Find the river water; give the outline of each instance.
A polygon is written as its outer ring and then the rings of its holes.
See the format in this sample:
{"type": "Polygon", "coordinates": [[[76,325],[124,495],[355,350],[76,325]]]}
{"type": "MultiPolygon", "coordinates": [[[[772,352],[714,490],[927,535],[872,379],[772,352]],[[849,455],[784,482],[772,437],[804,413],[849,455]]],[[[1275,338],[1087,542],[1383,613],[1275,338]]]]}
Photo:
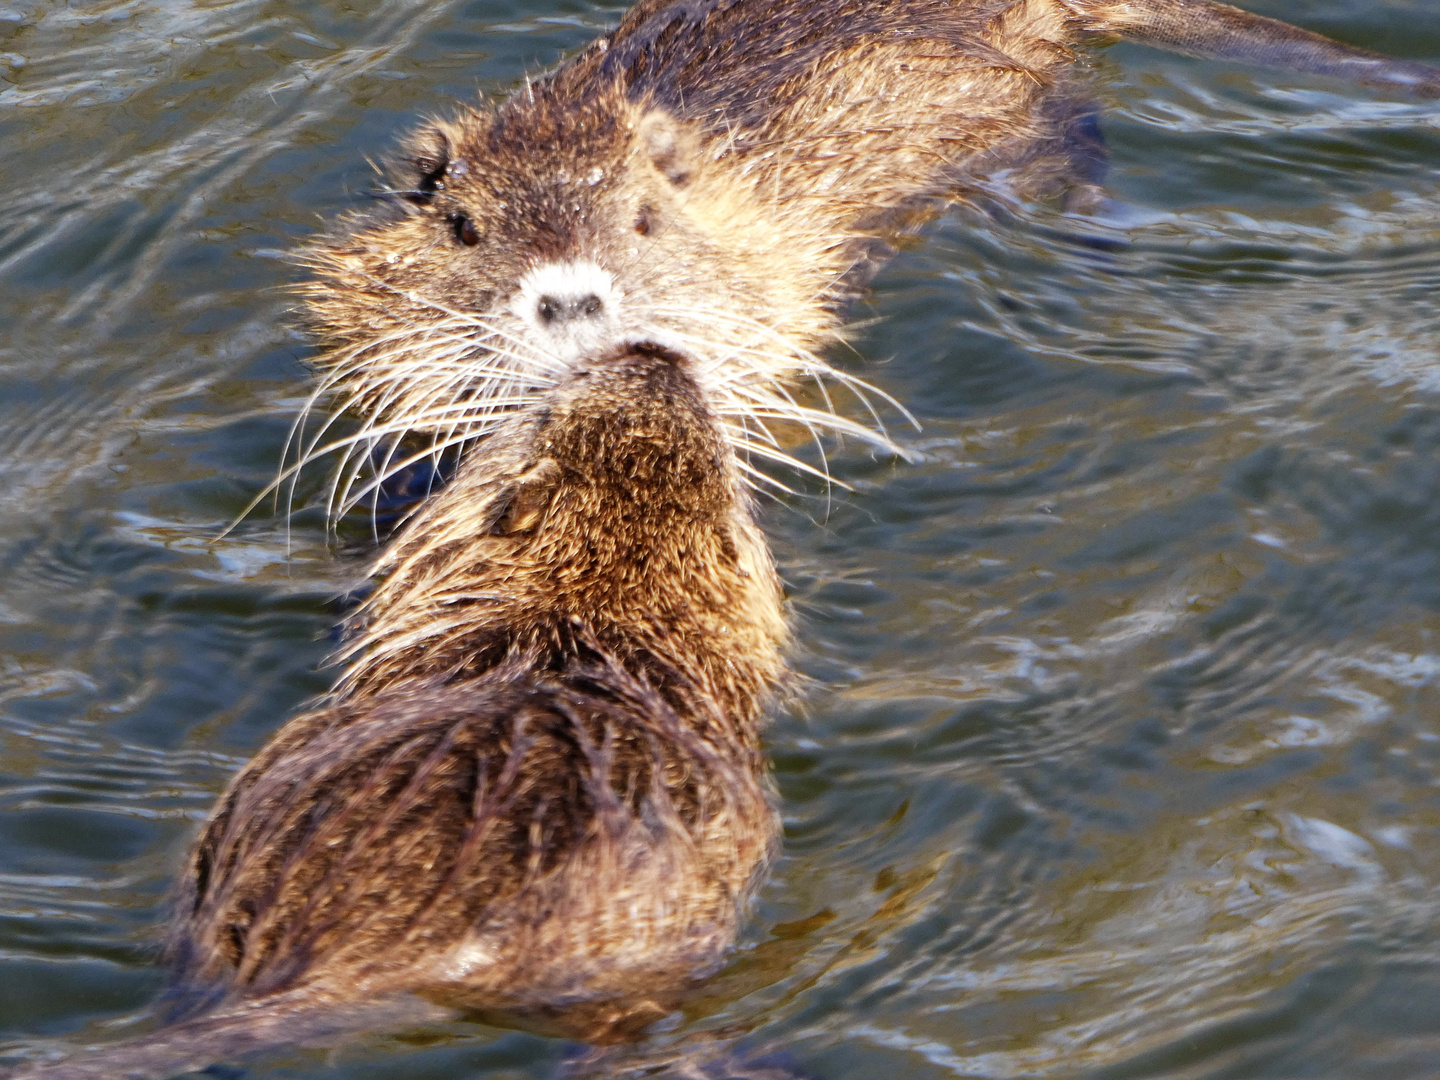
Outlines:
{"type": "MultiPolygon", "coordinates": [[[[799,620],[797,662],[815,688],[771,728],[787,844],[734,962],[688,1019],[693,1031],[734,1030],[823,1080],[883,1077],[1410,1078],[1440,1073],[1440,184],[1440,109],[1328,83],[1118,46],[1095,61],[1112,161],[1109,205],[1084,219],[1029,205],[952,211],[884,271],[855,315],[870,321],[836,362],[909,405],[922,430],[896,433],[920,458],[900,463],[850,444],[828,448],[836,479],[763,511],[799,620]]],[[[306,699],[324,690],[337,602],[368,550],[363,522],[328,537],[322,510],[259,511],[223,540],[218,533],[271,478],[306,381],[307,346],[288,320],[289,253],[326,218],[362,204],[378,157],[418,115],[510,87],[615,21],[620,9],[577,0],[8,0],[0,11],[0,823],[0,1061],[137,1031],[161,983],[154,956],[167,888],[191,834],[233,771],[306,699]]],[[[335,1052],[286,1051],[253,1067],[253,1077],[549,1078],[568,1048],[536,1036],[460,1024],[417,1036],[378,1034],[335,1052]]],[[[1270,0],[1264,10],[1377,49],[1440,62],[1440,11],[1428,0],[1270,0]]]]}

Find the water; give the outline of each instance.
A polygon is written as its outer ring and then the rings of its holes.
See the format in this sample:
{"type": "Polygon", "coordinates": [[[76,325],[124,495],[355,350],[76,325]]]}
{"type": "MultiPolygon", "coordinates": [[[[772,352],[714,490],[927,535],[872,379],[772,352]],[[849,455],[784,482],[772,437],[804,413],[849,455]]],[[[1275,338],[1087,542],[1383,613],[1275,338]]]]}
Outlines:
{"type": "MultiPolygon", "coordinates": [[[[765,515],[799,617],[799,665],[817,687],[770,732],[786,817],[786,850],[734,962],[690,1018],[695,1030],[734,1027],[821,1077],[1402,1078],[1440,1071],[1440,462],[1440,106],[1389,101],[1332,84],[1120,47],[1098,60],[1114,202],[1089,219],[1031,206],[952,212],[883,273],[859,317],[874,319],[838,361],[908,404],[922,423],[914,465],[836,447],[830,467],[853,491],[814,489],[765,515]]],[[[257,514],[224,540],[216,534],[271,477],[304,382],[305,343],[287,323],[288,252],[324,218],[361,204],[377,156],[421,113],[511,86],[619,15],[585,0],[383,0],[362,13],[342,0],[9,0],[0,24],[0,724],[0,1050],[16,1056],[135,1030],[160,984],[153,953],[166,890],[191,833],[232,772],[307,698],[324,689],[336,597],[357,574],[367,539],[358,522],[332,543],[318,513],[257,514]]],[[[332,1054],[290,1050],[254,1068],[254,1077],[549,1077],[566,1049],[537,1037],[458,1024],[420,1039],[378,1036],[332,1054]]],[[[1272,0],[1267,10],[1377,49],[1440,62],[1440,17],[1426,0],[1272,0]]]]}

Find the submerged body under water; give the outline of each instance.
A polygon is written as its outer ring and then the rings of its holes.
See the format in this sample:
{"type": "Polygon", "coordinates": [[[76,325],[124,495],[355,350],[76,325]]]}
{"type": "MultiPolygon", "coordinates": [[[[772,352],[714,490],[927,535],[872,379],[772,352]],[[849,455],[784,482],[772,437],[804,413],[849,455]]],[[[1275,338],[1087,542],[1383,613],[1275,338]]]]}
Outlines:
{"type": "MultiPolygon", "coordinates": [[[[1440,511],[1434,510],[1440,440],[1440,105],[1392,101],[1345,86],[1118,47],[1096,61],[1113,203],[1087,218],[1036,205],[951,213],[882,274],[858,317],[875,317],[840,363],[907,405],[922,423],[913,465],[847,445],[829,451],[829,469],[852,490],[818,487],[763,513],[797,612],[798,664],[816,688],[770,729],[786,824],[785,852],[732,962],[691,1010],[689,1031],[741,1032],[818,1077],[1422,1077],[1440,1065],[1440,940],[1433,897],[1440,869],[1440,511]]],[[[153,957],[166,894],[190,836],[229,777],[304,700],[328,687],[329,629],[374,540],[358,516],[331,545],[320,509],[254,517],[221,541],[216,534],[272,476],[304,384],[305,343],[286,321],[289,251],[372,183],[364,159],[443,102],[499,91],[617,19],[619,9],[559,4],[390,0],[361,18],[340,3],[132,3],[62,7],[25,1],[0,14],[0,135],[7,200],[0,212],[0,499],[0,1054],[10,1058],[138,1032],[162,981],[153,957]]],[[[255,1067],[254,1075],[550,1077],[567,1048],[536,1036],[459,1024],[352,1044],[333,1057],[293,1050],[255,1067]]],[[[1440,19],[1420,2],[1333,1],[1264,9],[1371,49],[1440,62],[1440,19]]],[[[325,477],[304,480],[298,501],[323,508],[325,477]]]]}

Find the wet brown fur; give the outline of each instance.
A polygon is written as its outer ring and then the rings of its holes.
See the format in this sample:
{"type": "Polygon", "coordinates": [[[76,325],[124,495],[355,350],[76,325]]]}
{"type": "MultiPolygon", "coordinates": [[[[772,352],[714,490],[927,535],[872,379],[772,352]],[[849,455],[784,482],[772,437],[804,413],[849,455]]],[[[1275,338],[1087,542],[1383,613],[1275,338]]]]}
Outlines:
{"type": "Polygon", "coordinates": [[[414,515],[374,569],[379,585],[353,621],[346,673],[329,699],[287,724],[236,778],[198,839],[182,889],[169,954],[177,983],[203,1002],[202,1014],[137,1045],[39,1071],[45,1077],[162,1074],[323,1027],[301,1021],[327,1009],[410,994],[599,1041],[634,1037],[722,961],[776,844],[777,827],[759,735],[766,707],[785,678],[786,623],[777,576],[751,514],[744,473],[767,419],[806,418],[788,386],[841,331],[841,309],[883,245],[940,199],[1004,173],[1024,192],[1052,195],[1091,184],[1096,160],[1075,47],[1119,35],[1196,53],[1257,59],[1435,95],[1436,75],[1201,0],[641,0],[612,34],[500,105],[425,125],[399,163],[390,213],[356,220],[310,250],[309,309],[328,351],[318,360],[328,388],[372,423],[377,444],[400,456],[405,432],[469,450],[456,477],[414,515]],[[518,306],[519,282],[539,265],[582,258],[613,279],[604,325],[562,362],[518,306]]]}
{"type": "Polygon", "coordinates": [[[542,1015],[577,1034],[603,1040],[637,1008],[648,1023],[667,1010],[654,1002],[718,965],[775,842],[775,823],[759,741],[761,713],[782,674],[785,631],[777,579],[711,417],[679,358],[651,349],[584,364],[545,406],[493,436],[381,561],[382,583],[363,611],[362,657],[324,708],[291,721],[236,779],[196,846],[174,947],[186,982],[248,997],[312,985],[328,994],[367,998],[411,990],[477,1009],[542,1015]]]}

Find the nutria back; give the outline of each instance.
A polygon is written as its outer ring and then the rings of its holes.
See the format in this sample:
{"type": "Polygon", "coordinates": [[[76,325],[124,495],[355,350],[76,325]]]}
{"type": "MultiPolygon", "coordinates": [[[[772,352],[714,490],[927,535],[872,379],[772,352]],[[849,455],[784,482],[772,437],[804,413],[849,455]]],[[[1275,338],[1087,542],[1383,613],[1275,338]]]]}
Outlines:
{"type": "Polygon", "coordinates": [[[581,363],[542,410],[496,435],[386,556],[387,578],[357,618],[356,662],[329,704],[288,723],[234,781],[194,850],[171,951],[183,982],[234,998],[278,993],[308,984],[327,994],[377,998],[404,990],[490,1012],[541,1015],[588,1038],[602,1038],[636,1008],[650,1021],[669,1010],[656,1002],[717,967],[775,844],[776,824],[757,734],[762,710],[783,668],[779,591],[707,409],[679,358],[652,348],[581,363]]]}

